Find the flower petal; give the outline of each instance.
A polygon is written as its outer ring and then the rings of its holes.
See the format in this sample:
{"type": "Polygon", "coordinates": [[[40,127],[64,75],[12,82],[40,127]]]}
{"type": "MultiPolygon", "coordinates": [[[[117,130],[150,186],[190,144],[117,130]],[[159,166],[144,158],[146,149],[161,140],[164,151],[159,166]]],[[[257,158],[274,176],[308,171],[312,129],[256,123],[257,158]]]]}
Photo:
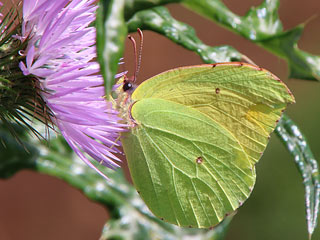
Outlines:
{"type": "MultiPolygon", "coordinates": [[[[120,146],[119,134],[126,130],[126,125],[119,123],[120,119],[116,110],[112,108],[112,103],[105,101],[104,94],[103,79],[99,72],[99,64],[95,61],[97,57],[95,45],[96,31],[90,25],[95,19],[95,12],[97,7],[94,0],[58,0],[54,1],[48,0],[24,0],[23,12],[22,35],[19,39],[28,39],[28,44],[25,51],[26,59],[26,64],[22,62],[19,65],[24,74],[32,74],[39,79],[43,97],[54,116],[53,120],[70,146],[78,155],[81,159],[100,174],[105,177],[88,159],[88,154],[103,165],[113,169],[120,166],[113,161],[121,161],[113,154],[121,152],[115,147],[120,146]]],[[[116,77],[122,77],[127,72],[120,72],[116,77]]]]}

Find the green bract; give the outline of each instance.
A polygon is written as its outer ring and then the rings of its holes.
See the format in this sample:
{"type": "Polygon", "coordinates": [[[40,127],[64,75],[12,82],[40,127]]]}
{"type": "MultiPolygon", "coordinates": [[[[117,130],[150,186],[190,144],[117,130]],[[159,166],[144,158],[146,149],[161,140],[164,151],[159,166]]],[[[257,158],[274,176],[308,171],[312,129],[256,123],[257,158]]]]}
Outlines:
{"type": "Polygon", "coordinates": [[[294,102],[294,97],[283,83],[270,72],[252,65],[241,63],[221,63],[223,64],[203,65],[173,69],[158,75],[142,83],[132,94],[130,100],[130,93],[124,92],[119,97],[118,106],[126,117],[132,131],[122,134],[122,141],[132,178],[136,188],[152,212],[162,219],[171,223],[186,227],[208,228],[221,222],[227,214],[238,208],[249,197],[255,182],[255,164],[262,154],[268,142],[269,137],[287,104],[294,102]]]}

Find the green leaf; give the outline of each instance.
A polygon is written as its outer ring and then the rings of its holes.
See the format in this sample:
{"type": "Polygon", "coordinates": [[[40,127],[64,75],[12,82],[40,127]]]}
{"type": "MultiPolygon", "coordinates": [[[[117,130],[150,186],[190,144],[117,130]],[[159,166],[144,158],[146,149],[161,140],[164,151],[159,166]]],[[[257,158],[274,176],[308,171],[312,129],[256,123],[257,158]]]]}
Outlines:
{"type": "Polygon", "coordinates": [[[297,44],[304,27],[303,24],[288,31],[283,31],[281,22],[278,15],[279,0],[266,0],[259,6],[255,8],[251,8],[245,16],[240,16],[233,13],[219,0],[201,0],[197,1],[189,0],[184,0],[183,4],[190,9],[214,21],[252,41],[266,49],[283,58],[288,62],[290,69],[290,77],[314,80],[320,80],[320,56],[314,55],[301,50],[298,48],[297,44]]]}
{"type": "Polygon", "coordinates": [[[98,59],[100,66],[101,73],[104,79],[105,85],[106,96],[109,97],[113,86],[115,82],[115,76],[117,72],[118,68],[118,63],[123,54],[124,44],[127,32],[124,20],[124,0],[101,0],[99,3],[99,8],[97,14],[96,22],[97,36],[97,51],[98,59]]]}
{"type": "Polygon", "coordinates": [[[248,64],[236,63],[226,63],[222,64],[202,65],[173,69],[150,78],[137,87],[133,93],[123,92],[119,89],[120,99],[127,99],[131,94],[131,99],[123,105],[120,104],[120,109],[130,109],[128,124],[131,126],[131,131],[122,134],[122,141],[132,178],[137,190],[152,212],[164,220],[182,226],[205,228],[216,225],[229,213],[238,208],[249,197],[255,182],[255,164],[261,156],[268,142],[268,137],[276,126],[276,122],[280,117],[287,104],[294,102],[293,96],[283,83],[268,71],[248,64]]]}
{"type": "Polygon", "coordinates": [[[279,56],[287,60],[290,70],[290,77],[295,78],[299,78],[313,80],[315,79],[320,80],[320,57],[311,54],[299,49],[297,43],[302,34],[305,25],[300,25],[290,30],[279,34],[277,36],[260,42],[261,45],[270,51],[279,56]]]}
{"type": "Polygon", "coordinates": [[[125,19],[127,20],[131,18],[135,13],[141,10],[143,10],[161,5],[166,5],[164,4],[180,2],[183,0],[126,0],[125,7],[125,19]]]}
{"type": "Polygon", "coordinates": [[[125,240],[129,239],[136,240],[152,240],[159,239],[164,240],[187,239],[216,240],[223,240],[225,236],[230,223],[233,217],[233,215],[228,216],[224,221],[213,229],[208,230],[198,229],[194,229],[182,228],[162,222],[164,225],[163,227],[159,222],[155,221],[158,218],[149,218],[143,215],[137,213],[137,211],[132,208],[124,207],[120,210],[122,214],[120,218],[114,219],[110,219],[103,228],[103,232],[100,240],[108,240],[112,239],[125,240]]]}
{"type": "Polygon", "coordinates": [[[310,239],[317,225],[317,220],[319,212],[320,190],[320,184],[319,171],[318,164],[313,155],[308,143],[306,139],[303,135],[298,127],[288,116],[284,115],[281,119],[276,129],[277,134],[285,145],[287,149],[294,157],[295,162],[298,169],[302,177],[305,188],[306,219],[307,221],[309,237],[310,239]]]}
{"type": "Polygon", "coordinates": [[[282,32],[282,25],[277,12],[280,3],[276,0],[266,0],[259,6],[255,8],[251,8],[248,13],[244,16],[240,16],[233,13],[228,9],[222,1],[218,0],[201,0],[197,1],[189,0],[184,0],[183,4],[190,9],[208,18],[217,22],[222,25],[252,41],[259,41],[267,39],[273,36],[282,32]]]}
{"type": "Polygon", "coordinates": [[[24,132],[24,128],[17,125],[10,125],[11,129],[6,129],[9,123],[5,124],[0,122],[0,178],[8,178],[10,177],[20,170],[25,169],[32,169],[36,166],[34,161],[39,157],[39,152],[36,147],[26,141],[20,142],[27,137],[24,132]],[[15,135],[11,134],[14,130],[15,135]]]}
{"type": "Polygon", "coordinates": [[[0,135],[1,139],[0,148],[0,178],[8,178],[20,170],[29,169],[50,175],[62,179],[74,187],[80,190],[89,198],[106,206],[109,212],[110,218],[103,231],[102,239],[111,239],[111,237],[124,236],[122,239],[140,239],[153,240],[155,235],[160,239],[183,239],[191,236],[200,239],[207,240],[211,239],[218,240],[222,240],[233,216],[229,217],[213,230],[183,229],[164,222],[152,215],[138,195],[130,183],[127,182],[121,170],[114,171],[100,166],[102,172],[110,178],[109,182],[103,178],[76,156],[76,155],[69,147],[62,137],[52,137],[50,141],[50,149],[46,142],[41,142],[27,135],[24,129],[16,125],[12,126],[15,130],[23,143],[23,145],[17,143],[16,140],[4,126],[0,124],[0,135]],[[128,235],[133,238],[127,238],[128,235]]]}
{"type": "Polygon", "coordinates": [[[151,30],[159,33],[165,36],[174,42],[184,47],[189,50],[196,52],[202,59],[206,63],[226,62],[235,61],[240,61],[242,57],[240,53],[233,48],[229,46],[225,46],[211,47],[206,45],[199,39],[196,36],[194,29],[190,26],[182,22],[175,20],[170,14],[168,10],[164,7],[156,7],[149,10],[141,11],[137,13],[127,22],[128,30],[130,32],[136,31],[138,27],[144,30],[151,30]]]}

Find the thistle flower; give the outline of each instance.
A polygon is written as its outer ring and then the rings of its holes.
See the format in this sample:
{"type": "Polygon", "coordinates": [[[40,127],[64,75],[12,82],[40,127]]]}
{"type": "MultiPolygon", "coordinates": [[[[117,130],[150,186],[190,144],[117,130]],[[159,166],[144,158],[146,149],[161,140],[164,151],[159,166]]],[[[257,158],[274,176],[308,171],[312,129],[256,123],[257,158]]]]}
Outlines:
{"type": "MultiPolygon", "coordinates": [[[[27,81],[32,87],[32,93],[25,97],[29,103],[28,108],[21,104],[14,109],[26,112],[26,109],[33,109],[33,116],[36,116],[46,122],[50,121],[58,128],[68,143],[81,159],[104,176],[87,158],[86,153],[106,167],[112,168],[119,167],[114,161],[121,161],[113,154],[120,151],[114,146],[119,146],[119,132],[125,131],[125,126],[119,123],[118,112],[112,108],[112,103],[105,100],[104,95],[103,79],[99,72],[99,64],[95,61],[96,57],[95,39],[96,35],[95,28],[89,25],[95,20],[95,12],[97,7],[94,0],[37,0],[23,0],[23,16],[19,28],[15,28],[17,33],[11,39],[12,43],[19,41],[19,55],[16,59],[24,59],[18,63],[21,73],[19,79],[13,81],[19,83],[20,79],[27,81]]],[[[120,73],[115,77],[120,77],[126,73],[120,73]]],[[[17,116],[9,114],[11,119],[17,116]]]]}

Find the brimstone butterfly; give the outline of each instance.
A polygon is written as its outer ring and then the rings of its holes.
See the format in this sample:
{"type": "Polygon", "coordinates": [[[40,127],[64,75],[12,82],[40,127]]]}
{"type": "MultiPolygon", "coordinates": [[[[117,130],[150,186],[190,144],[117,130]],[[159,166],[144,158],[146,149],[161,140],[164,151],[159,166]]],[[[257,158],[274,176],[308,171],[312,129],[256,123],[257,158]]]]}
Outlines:
{"type": "Polygon", "coordinates": [[[255,164],[260,158],[267,145],[270,136],[288,103],[294,103],[294,98],[285,84],[267,70],[245,63],[234,62],[228,63],[210,64],[178,68],[164,72],[145,81],[134,90],[130,81],[123,79],[119,80],[122,84],[118,89],[117,107],[130,127],[129,131],[122,134],[121,139],[133,182],[138,192],[149,208],[156,216],[168,222],[185,227],[209,228],[222,221],[226,215],[239,207],[249,197],[255,182],[255,164]]]}

